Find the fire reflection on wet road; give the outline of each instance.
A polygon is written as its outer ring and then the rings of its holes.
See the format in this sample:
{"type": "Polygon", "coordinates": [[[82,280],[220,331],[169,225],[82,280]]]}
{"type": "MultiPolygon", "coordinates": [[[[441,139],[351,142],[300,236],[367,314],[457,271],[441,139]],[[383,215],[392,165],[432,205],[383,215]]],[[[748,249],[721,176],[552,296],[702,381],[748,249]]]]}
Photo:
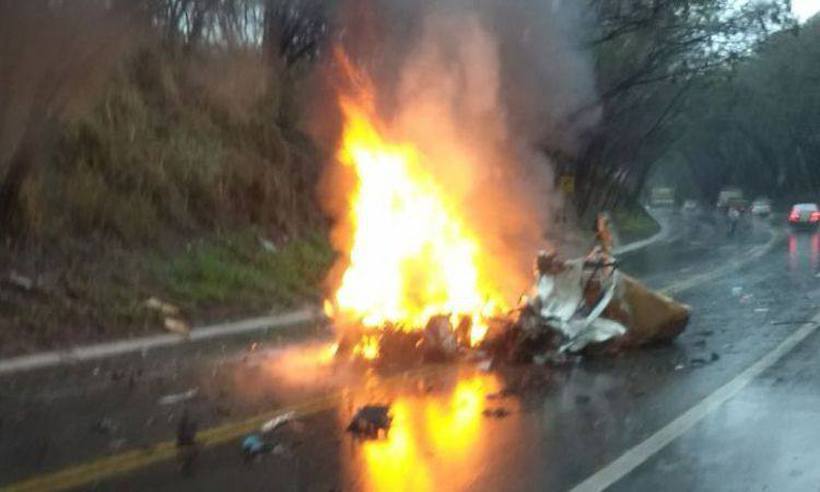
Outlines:
{"type": "MultiPolygon", "coordinates": [[[[497,375],[481,373],[459,373],[454,385],[446,389],[429,391],[423,387],[412,393],[400,393],[391,402],[392,426],[385,438],[356,442],[351,445],[346,471],[351,476],[361,478],[363,490],[417,491],[448,490],[466,490],[483,466],[493,434],[492,426],[496,424],[496,419],[483,415],[488,408],[501,408],[486,397],[502,389],[497,375]]],[[[508,412],[515,412],[519,409],[514,401],[505,398],[503,409],[508,412]]],[[[340,419],[345,425],[350,413],[340,411],[340,419]]],[[[356,396],[351,401],[368,401],[363,396],[356,396]]]]}

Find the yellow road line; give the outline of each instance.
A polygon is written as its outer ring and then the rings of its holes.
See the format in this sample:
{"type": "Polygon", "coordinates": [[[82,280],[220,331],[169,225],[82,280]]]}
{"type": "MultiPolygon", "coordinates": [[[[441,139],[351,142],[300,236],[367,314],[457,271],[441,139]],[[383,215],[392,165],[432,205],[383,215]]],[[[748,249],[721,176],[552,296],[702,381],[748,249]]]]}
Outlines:
{"type": "MultiPolygon", "coordinates": [[[[177,454],[176,441],[165,441],[147,448],[127,451],[120,454],[95,460],[87,464],[70,467],[60,471],[16,483],[0,489],[5,492],[25,492],[66,490],[139,469],[156,463],[174,458],[177,454]]],[[[335,394],[310,401],[304,404],[284,408],[258,415],[243,421],[225,424],[198,433],[197,442],[201,448],[207,448],[222,444],[256,430],[266,421],[278,415],[292,411],[298,417],[303,417],[332,408],[340,395],[335,394]]]]}
{"type": "MultiPolygon", "coordinates": [[[[98,459],[82,465],[71,466],[62,470],[22,481],[0,488],[0,492],[34,492],[67,490],[140,469],[175,457],[177,453],[175,441],[165,441],[158,444],[145,448],[126,451],[116,455],[98,459]]],[[[199,432],[196,440],[202,448],[210,448],[222,444],[259,429],[262,423],[283,413],[294,412],[296,417],[308,416],[326,410],[332,409],[342,395],[340,391],[327,396],[311,400],[305,403],[279,409],[261,414],[242,421],[224,424],[199,432]]],[[[694,276],[665,287],[661,291],[668,293],[679,292],[713,279],[731,270],[737,269],[758,258],[770,250],[781,236],[773,233],[773,237],[756,251],[745,256],[743,260],[704,274],[694,276]]],[[[402,373],[386,379],[386,381],[423,375],[437,371],[440,366],[430,366],[422,369],[402,373]]]]}
{"type": "MultiPolygon", "coordinates": [[[[70,466],[62,470],[17,482],[0,488],[1,492],[32,492],[68,490],[143,468],[176,457],[177,449],[175,441],[168,440],[146,448],[125,451],[119,454],[94,460],[86,464],[70,466]]],[[[201,449],[214,447],[258,430],[263,423],[279,415],[290,412],[294,412],[294,417],[306,417],[334,407],[343,394],[339,391],[301,404],[281,408],[260,414],[241,421],[228,423],[202,431],[197,434],[197,442],[201,449]]],[[[404,378],[421,376],[438,371],[441,367],[437,365],[404,372],[387,378],[383,382],[397,381],[404,378]]]]}

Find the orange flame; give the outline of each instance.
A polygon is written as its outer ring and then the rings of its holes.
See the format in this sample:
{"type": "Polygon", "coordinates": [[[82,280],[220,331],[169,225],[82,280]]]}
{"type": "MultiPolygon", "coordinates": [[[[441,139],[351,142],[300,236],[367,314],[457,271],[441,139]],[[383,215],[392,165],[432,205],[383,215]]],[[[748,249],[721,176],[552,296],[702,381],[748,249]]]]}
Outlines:
{"type": "MultiPolygon", "coordinates": [[[[349,251],[344,251],[346,266],[339,286],[325,312],[368,328],[377,328],[392,324],[410,330],[423,328],[431,317],[436,315],[469,316],[472,321],[470,343],[474,345],[482,339],[487,331],[485,319],[505,308],[503,299],[486,279],[483,260],[488,257],[459,207],[430,171],[437,163],[431,162],[414,143],[398,135],[390,135],[374,110],[372,84],[366,76],[355,69],[343,53],[337,51],[337,58],[354,90],[340,96],[339,101],[344,120],[343,134],[336,160],[355,175],[355,184],[347,196],[347,219],[352,230],[349,251]]],[[[366,358],[376,358],[378,354],[377,340],[369,337],[357,351],[366,358]]],[[[470,156],[461,156],[468,162],[470,156]]]]}

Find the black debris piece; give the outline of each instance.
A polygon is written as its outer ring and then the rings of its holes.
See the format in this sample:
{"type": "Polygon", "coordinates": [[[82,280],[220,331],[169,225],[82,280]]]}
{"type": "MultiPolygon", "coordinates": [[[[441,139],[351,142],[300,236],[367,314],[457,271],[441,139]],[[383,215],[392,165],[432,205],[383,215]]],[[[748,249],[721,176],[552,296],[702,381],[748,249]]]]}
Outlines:
{"type": "Polygon", "coordinates": [[[177,447],[188,446],[193,446],[196,442],[196,435],[198,428],[197,422],[190,417],[188,411],[184,410],[177,426],[177,447]]]}
{"type": "Polygon", "coordinates": [[[241,444],[242,453],[245,460],[248,463],[254,459],[264,454],[267,454],[274,450],[274,445],[265,441],[259,434],[250,434],[244,438],[241,444]]]}
{"type": "Polygon", "coordinates": [[[510,413],[508,409],[501,407],[496,408],[489,408],[485,409],[482,413],[485,417],[498,418],[502,418],[507,417],[510,413]]]}
{"type": "Polygon", "coordinates": [[[389,412],[390,408],[388,405],[368,405],[359,409],[353,417],[346,430],[357,436],[367,438],[377,438],[379,435],[379,431],[384,431],[386,436],[392,422],[392,417],[389,412]]]}
{"type": "Polygon", "coordinates": [[[183,476],[192,476],[194,473],[194,466],[198,453],[198,447],[196,443],[196,436],[198,425],[196,421],[192,419],[186,408],[183,412],[177,425],[177,457],[180,469],[183,476]]]}
{"type": "Polygon", "coordinates": [[[109,435],[113,434],[118,430],[118,426],[112,419],[108,417],[104,417],[95,423],[92,427],[92,431],[99,434],[104,435],[109,435]]]}

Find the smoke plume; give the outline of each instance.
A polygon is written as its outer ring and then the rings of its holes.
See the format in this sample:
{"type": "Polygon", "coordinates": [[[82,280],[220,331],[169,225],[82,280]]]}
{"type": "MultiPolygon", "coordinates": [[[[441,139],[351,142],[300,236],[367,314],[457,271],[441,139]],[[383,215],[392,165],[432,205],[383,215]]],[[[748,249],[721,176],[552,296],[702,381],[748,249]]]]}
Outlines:
{"type": "MultiPolygon", "coordinates": [[[[572,2],[550,2],[490,0],[478,1],[447,0],[416,2],[382,0],[350,2],[343,8],[339,42],[350,56],[375,82],[377,109],[395,141],[411,141],[423,154],[428,169],[459,207],[482,242],[482,250],[492,257],[488,274],[508,297],[518,296],[530,284],[533,254],[547,244],[553,215],[560,200],[553,186],[553,168],[543,149],[547,147],[572,150],[585,123],[569,124],[569,115],[594,94],[591,70],[572,37],[579,17],[572,2]]],[[[344,180],[332,173],[322,188],[323,202],[339,224],[334,238],[340,251],[345,251],[346,230],[343,207],[344,180]]]]}

